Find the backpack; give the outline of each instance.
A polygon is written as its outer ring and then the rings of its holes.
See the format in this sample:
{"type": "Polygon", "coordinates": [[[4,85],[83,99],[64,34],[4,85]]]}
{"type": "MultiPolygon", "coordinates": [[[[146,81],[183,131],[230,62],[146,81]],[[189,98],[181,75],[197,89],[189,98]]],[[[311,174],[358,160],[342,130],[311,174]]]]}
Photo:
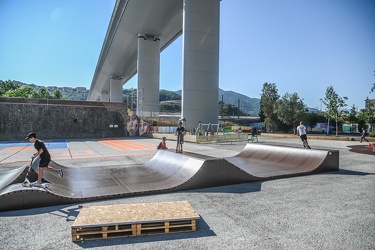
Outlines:
{"type": "Polygon", "coordinates": [[[157,149],[158,151],[161,147],[161,141],[157,147],[157,149]]]}

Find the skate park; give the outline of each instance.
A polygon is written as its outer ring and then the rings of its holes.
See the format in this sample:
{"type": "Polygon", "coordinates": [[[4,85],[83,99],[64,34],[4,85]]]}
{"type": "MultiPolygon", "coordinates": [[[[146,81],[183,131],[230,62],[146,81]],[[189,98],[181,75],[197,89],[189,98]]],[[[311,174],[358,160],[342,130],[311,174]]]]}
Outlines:
{"type": "MultiPolygon", "coordinates": [[[[1,212],[0,216],[3,228],[1,238],[8,249],[17,249],[23,246],[26,238],[31,249],[39,249],[54,244],[60,248],[78,249],[90,247],[100,247],[104,249],[112,249],[136,247],[142,249],[180,248],[217,249],[299,249],[303,247],[314,249],[320,248],[333,249],[341,248],[342,244],[347,245],[346,249],[373,249],[374,218],[373,207],[375,198],[373,194],[374,182],[373,155],[350,150],[360,142],[346,141],[318,140],[310,139],[310,145],[317,150],[339,151],[340,170],[284,178],[280,178],[213,187],[123,197],[35,208],[1,212]],[[87,206],[175,201],[187,200],[202,219],[197,221],[197,231],[188,233],[170,234],[89,241],[73,243],[70,236],[70,227],[83,206],[87,206]],[[40,226],[50,229],[42,234],[30,234],[30,230],[37,231],[40,226]],[[40,237],[47,239],[41,242],[40,237]]],[[[60,153],[62,147],[56,146],[54,161],[69,168],[77,168],[81,171],[95,167],[118,169],[148,163],[157,153],[156,146],[160,140],[142,138],[128,142],[139,145],[138,149],[128,150],[124,147],[126,139],[122,146],[122,150],[91,139],[68,142],[70,154],[60,153]],[[88,146],[95,153],[87,152],[88,146]]],[[[184,143],[185,153],[206,155],[206,159],[213,158],[230,158],[235,156],[247,146],[247,140],[230,143],[216,143],[206,144],[184,143]]],[[[27,165],[31,151],[26,149],[4,154],[4,148],[0,151],[2,155],[1,169],[6,171],[27,165]]],[[[261,136],[258,145],[263,146],[301,148],[299,137],[287,138],[261,136]]],[[[174,141],[168,141],[169,153],[174,153],[174,141]]]]}
{"type": "MultiPolygon", "coordinates": [[[[322,172],[339,171],[339,152],[331,150],[304,150],[299,148],[264,145],[248,143],[243,150],[233,157],[223,158],[212,157],[190,152],[178,154],[172,151],[159,150],[149,161],[142,165],[138,165],[131,168],[103,169],[102,167],[81,169],[77,168],[71,168],[52,162],[51,166],[63,170],[65,178],[61,179],[47,172],[43,177],[50,185],[47,189],[24,187],[19,184],[25,178],[29,165],[9,171],[3,171],[0,181],[1,192],[0,197],[1,202],[0,211],[13,210],[60,204],[128,196],[151,194],[211,187],[302,175],[322,172]]],[[[36,181],[38,161],[32,163],[34,172],[27,178],[31,181],[36,181]]],[[[49,145],[52,149],[63,143],[59,140],[57,145],[52,141],[49,145]]],[[[26,151],[33,146],[27,145],[26,151]]]]}
{"type": "MultiPolygon", "coordinates": [[[[0,212],[2,249],[80,249],[84,248],[105,249],[295,249],[374,249],[374,243],[374,155],[362,153],[357,142],[353,141],[309,140],[313,150],[304,150],[298,137],[280,138],[261,136],[257,144],[250,146],[255,150],[268,153],[273,160],[270,164],[275,171],[279,165],[286,173],[268,174],[261,171],[251,175],[241,169],[248,142],[242,141],[202,144],[184,143],[184,155],[177,155],[173,152],[175,141],[168,141],[169,151],[162,153],[155,149],[160,140],[149,138],[119,138],[114,140],[84,139],[55,141],[51,138],[51,150],[54,162],[67,169],[64,181],[46,174],[47,179],[58,186],[53,192],[61,192],[55,202],[45,190],[24,190],[18,184],[23,178],[32,153],[30,145],[19,143],[2,145],[0,167],[7,177],[1,188],[3,197],[1,204],[10,210],[0,212]],[[174,202],[182,200],[188,201],[200,217],[195,232],[109,239],[73,243],[71,239],[71,227],[84,207],[132,204],[146,204],[156,202],[174,202]],[[150,179],[143,179],[142,184],[133,195],[121,196],[118,191],[106,192],[107,180],[118,180],[117,185],[123,185],[120,170],[132,175],[140,165],[143,169],[157,157],[158,165],[164,154],[173,159],[173,165],[182,166],[184,161],[196,162],[177,169],[189,170],[189,165],[200,170],[205,163],[219,162],[219,168],[229,169],[220,173],[210,167],[192,186],[183,189],[173,188],[165,189],[166,185],[160,185],[162,178],[156,179],[157,183],[149,183],[150,179]],[[327,152],[338,152],[333,168],[329,164],[320,164],[328,157],[327,152]],[[321,161],[310,166],[311,160],[304,163],[303,159],[317,159],[321,161]],[[317,171],[321,165],[331,171],[317,171]],[[237,179],[223,182],[223,176],[237,179]],[[21,205],[31,203],[34,208],[28,208],[21,205]],[[325,152],[325,157],[319,156],[316,152],[325,152]],[[86,189],[82,189],[82,183],[87,183],[86,189]],[[65,201],[59,204],[63,195],[65,201]],[[292,166],[287,172],[286,165],[292,166]],[[281,158],[275,157],[280,152],[281,158]],[[9,209],[17,206],[17,210],[9,209]]],[[[121,72],[123,65],[116,63],[118,69],[111,69],[103,60],[104,70],[95,73],[101,80],[92,85],[92,98],[96,99],[98,94],[101,101],[116,101],[124,80],[130,77],[135,73],[150,70],[145,68],[128,67],[129,72],[121,72]]],[[[199,120],[216,123],[217,80],[214,73],[211,79],[203,79],[208,85],[213,105],[203,105],[197,102],[198,107],[207,106],[208,110],[194,114],[194,102],[186,103],[183,113],[188,122],[195,125],[199,120]]],[[[141,34],[133,37],[140,43],[139,48],[147,48],[146,42],[159,42],[157,34],[141,34]]],[[[185,78],[185,99],[193,100],[195,86],[185,78]]],[[[181,32],[179,23],[175,21],[175,34],[169,33],[170,41],[181,32]]],[[[156,115],[155,104],[144,108],[142,112],[156,115]]],[[[140,75],[140,86],[145,86],[146,80],[140,75]]],[[[183,179],[173,187],[179,187],[189,179],[183,179]]],[[[186,78],[192,65],[187,63],[186,78]]],[[[180,18],[182,11],[177,11],[176,19],[180,18]]],[[[217,69],[213,59],[212,68],[217,69]]],[[[120,42],[114,38],[114,44],[120,42]]],[[[156,59],[158,53],[152,53],[156,59]]],[[[187,51],[194,51],[191,46],[187,51]]],[[[143,93],[147,96],[155,94],[143,93]]],[[[157,175],[161,172],[152,171],[157,175]]],[[[183,5],[177,5],[177,10],[183,5]]],[[[116,50],[108,53],[115,54],[116,50]]]]}

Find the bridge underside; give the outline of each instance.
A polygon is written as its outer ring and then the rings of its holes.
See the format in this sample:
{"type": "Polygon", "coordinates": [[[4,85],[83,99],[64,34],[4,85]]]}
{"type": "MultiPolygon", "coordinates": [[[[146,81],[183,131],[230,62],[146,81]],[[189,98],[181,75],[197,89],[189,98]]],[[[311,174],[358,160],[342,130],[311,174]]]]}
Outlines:
{"type": "Polygon", "coordinates": [[[160,52],[164,49],[182,34],[182,28],[183,0],[156,0],[152,1],[144,0],[117,0],[110,22],[102,49],[96,68],[89,93],[88,100],[96,101],[101,93],[105,91],[109,91],[110,76],[120,76],[123,84],[130,80],[137,72],[138,33],[151,35],[160,36],[160,52]]]}
{"type": "Polygon", "coordinates": [[[220,0],[152,0],[117,0],[91,85],[88,100],[92,101],[113,102],[122,102],[122,85],[129,81],[138,72],[137,87],[137,115],[143,117],[158,117],[159,113],[160,63],[160,52],[181,35],[183,36],[183,44],[182,81],[181,85],[182,91],[182,116],[186,120],[185,127],[191,131],[199,122],[216,124],[218,119],[219,67],[219,35],[220,13],[220,0]]]}

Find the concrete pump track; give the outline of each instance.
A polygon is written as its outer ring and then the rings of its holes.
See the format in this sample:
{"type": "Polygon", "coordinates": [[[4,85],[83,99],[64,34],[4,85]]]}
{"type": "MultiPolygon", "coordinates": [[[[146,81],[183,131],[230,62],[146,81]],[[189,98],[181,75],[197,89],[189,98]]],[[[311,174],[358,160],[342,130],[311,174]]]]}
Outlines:
{"type": "MultiPolygon", "coordinates": [[[[82,168],[62,166],[52,161],[51,166],[63,169],[65,175],[62,179],[53,173],[45,170],[44,181],[50,183],[50,187],[46,189],[35,187],[31,188],[21,186],[28,169],[28,165],[9,171],[0,172],[0,211],[6,211],[89,201],[104,199],[187,190],[275,179],[339,170],[339,150],[307,149],[248,143],[240,153],[232,157],[224,158],[217,158],[191,153],[178,154],[172,151],[159,150],[153,158],[145,164],[112,169],[97,167],[86,167],[82,168]]],[[[37,176],[35,172],[31,171],[30,180],[36,180],[37,176]]]]}

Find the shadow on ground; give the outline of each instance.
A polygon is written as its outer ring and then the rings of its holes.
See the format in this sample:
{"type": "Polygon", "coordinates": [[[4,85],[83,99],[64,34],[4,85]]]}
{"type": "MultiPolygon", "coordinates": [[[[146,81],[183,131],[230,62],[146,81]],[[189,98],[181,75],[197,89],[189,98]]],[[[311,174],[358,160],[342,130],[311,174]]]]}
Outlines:
{"type": "Polygon", "coordinates": [[[362,154],[374,155],[375,157],[375,151],[374,153],[373,148],[371,148],[366,144],[363,144],[359,145],[354,145],[346,146],[350,148],[350,150],[349,151],[362,154]]]}

